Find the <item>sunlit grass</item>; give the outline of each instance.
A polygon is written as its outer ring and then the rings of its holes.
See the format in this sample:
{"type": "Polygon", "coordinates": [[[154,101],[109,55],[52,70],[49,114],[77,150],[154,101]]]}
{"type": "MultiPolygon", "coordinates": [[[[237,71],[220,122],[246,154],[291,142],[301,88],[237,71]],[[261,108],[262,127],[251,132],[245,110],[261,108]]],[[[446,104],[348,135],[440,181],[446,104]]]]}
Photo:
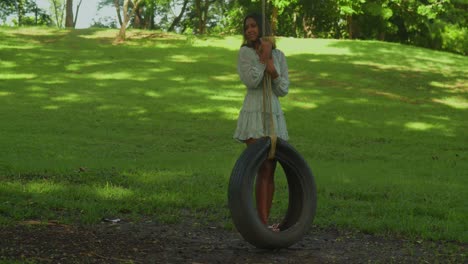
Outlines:
{"type": "MultiPolygon", "coordinates": [[[[116,30],[65,30],[0,28],[0,125],[0,222],[4,224],[27,220],[58,220],[62,222],[93,224],[110,215],[135,222],[147,218],[165,222],[179,221],[181,217],[194,217],[201,221],[216,221],[222,226],[231,226],[227,207],[227,185],[232,167],[245,146],[231,139],[245,91],[236,74],[237,52],[241,43],[240,36],[198,38],[191,36],[144,31],[129,31],[129,40],[121,45],[112,43],[116,30]]],[[[318,208],[315,223],[320,226],[355,229],[371,233],[398,235],[414,238],[467,241],[468,150],[467,93],[468,61],[466,57],[396,44],[371,41],[354,41],[278,38],[277,45],[287,56],[291,81],[290,94],[280,100],[285,112],[292,143],[305,158],[315,174],[318,188],[318,208]]],[[[287,198],[284,177],[279,171],[273,216],[279,218],[285,209],[287,198]]]]}
{"type": "Polygon", "coordinates": [[[468,109],[468,100],[465,96],[465,98],[457,96],[458,97],[447,97],[440,99],[435,99],[432,101],[439,103],[458,109],[468,109]]]}

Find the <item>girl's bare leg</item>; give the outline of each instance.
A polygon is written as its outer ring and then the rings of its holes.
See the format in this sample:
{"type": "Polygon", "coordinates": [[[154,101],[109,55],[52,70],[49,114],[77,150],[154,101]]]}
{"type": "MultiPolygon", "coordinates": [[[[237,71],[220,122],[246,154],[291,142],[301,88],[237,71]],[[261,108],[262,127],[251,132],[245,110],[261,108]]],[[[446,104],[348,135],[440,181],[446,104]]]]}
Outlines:
{"type": "MultiPolygon", "coordinates": [[[[261,221],[266,225],[268,224],[268,217],[271,209],[275,188],[274,179],[274,175],[276,167],[276,160],[270,160],[266,159],[261,165],[257,176],[256,185],[256,200],[257,210],[261,221]]],[[[247,145],[254,143],[256,139],[250,139],[246,141],[247,145]]]]}

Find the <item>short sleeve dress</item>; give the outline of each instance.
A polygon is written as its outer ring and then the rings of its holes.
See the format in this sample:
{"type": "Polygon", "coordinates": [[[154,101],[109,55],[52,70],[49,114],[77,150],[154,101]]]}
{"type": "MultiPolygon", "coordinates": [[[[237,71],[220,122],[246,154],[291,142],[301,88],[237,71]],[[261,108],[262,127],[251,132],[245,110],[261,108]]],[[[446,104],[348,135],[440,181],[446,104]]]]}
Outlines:
{"type": "MultiPolygon", "coordinates": [[[[235,132],[233,138],[242,142],[250,138],[260,138],[271,134],[269,123],[271,119],[269,115],[269,110],[263,112],[263,79],[266,66],[260,62],[259,57],[253,48],[242,46],[238,56],[238,65],[237,69],[241,80],[245,85],[247,90],[242,107],[240,111],[235,132]],[[264,126],[264,118],[267,122],[264,126]]],[[[289,88],[288,68],[285,56],[283,52],[277,49],[273,49],[272,54],[275,68],[279,75],[276,79],[272,80],[272,92],[271,102],[275,134],[280,138],[287,141],[289,138],[284,115],[278,98],[287,95],[289,88]]]]}

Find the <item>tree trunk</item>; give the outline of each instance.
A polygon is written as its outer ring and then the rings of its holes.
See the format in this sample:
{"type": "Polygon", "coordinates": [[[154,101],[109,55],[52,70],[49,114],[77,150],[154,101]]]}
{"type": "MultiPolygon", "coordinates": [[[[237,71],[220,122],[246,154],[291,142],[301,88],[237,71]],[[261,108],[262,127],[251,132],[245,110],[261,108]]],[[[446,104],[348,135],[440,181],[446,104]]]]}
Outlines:
{"type": "Polygon", "coordinates": [[[65,27],[68,28],[72,28],[74,27],[73,10],[73,0],[66,0],[66,12],[65,27]]]}
{"type": "Polygon", "coordinates": [[[198,19],[198,25],[197,29],[199,34],[201,33],[202,25],[201,27],[202,21],[201,22],[202,18],[202,16],[201,12],[202,14],[201,7],[201,0],[195,0],[195,4],[196,12],[198,19]]]}
{"type": "Polygon", "coordinates": [[[124,19],[123,23],[120,28],[119,33],[114,41],[119,42],[125,41],[126,37],[126,28],[129,22],[134,15],[140,4],[141,0],[137,0],[135,3],[134,0],[124,0],[124,4],[123,9],[124,19]],[[129,15],[128,11],[129,1],[132,1],[133,6],[132,11],[129,15]]]}
{"type": "Polygon", "coordinates": [[[128,9],[129,1],[131,0],[124,0],[123,10],[123,14],[124,18],[123,17],[123,22],[121,25],[117,39],[117,41],[124,41],[126,37],[126,27],[130,19],[128,13],[128,9]]]}
{"type": "Polygon", "coordinates": [[[302,21],[303,23],[304,37],[306,38],[310,38],[314,37],[313,34],[313,19],[306,15],[305,14],[302,21]]]}
{"type": "Polygon", "coordinates": [[[353,23],[352,16],[350,15],[347,16],[347,21],[348,29],[349,39],[352,39],[353,37],[353,23]]]}
{"type": "Polygon", "coordinates": [[[198,34],[205,34],[206,32],[206,26],[208,15],[209,8],[210,4],[210,0],[195,0],[196,13],[198,18],[198,27],[197,25],[198,34]]]}
{"type": "Polygon", "coordinates": [[[80,0],[80,2],[78,4],[76,9],[75,18],[73,22],[73,27],[75,28],[77,20],[78,15],[79,13],[79,9],[82,2],[82,0],[80,0]]]}
{"type": "Polygon", "coordinates": [[[182,5],[181,11],[177,17],[174,20],[168,29],[168,31],[174,31],[175,26],[177,26],[180,22],[185,12],[187,5],[189,1],[190,0],[184,0],[183,7],[182,5]]]}
{"type": "Polygon", "coordinates": [[[17,8],[18,16],[18,26],[21,26],[22,24],[24,9],[24,0],[18,0],[17,8]]]}
{"type": "Polygon", "coordinates": [[[55,18],[57,27],[60,28],[62,27],[63,15],[62,17],[63,11],[62,13],[60,9],[63,9],[63,7],[59,6],[58,0],[52,0],[52,3],[54,7],[55,18]]]}
{"type": "Polygon", "coordinates": [[[202,12],[201,28],[201,34],[205,34],[206,32],[206,26],[208,14],[209,4],[210,6],[209,0],[205,0],[204,3],[203,7],[202,12]]]}
{"type": "Polygon", "coordinates": [[[272,32],[270,33],[274,35],[277,31],[278,17],[278,8],[275,6],[274,5],[272,11],[271,28],[272,32]]]}
{"type": "Polygon", "coordinates": [[[123,22],[122,20],[120,7],[119,0],[114,0],[114,6],[115,4],[118,19],[119,25],[122,26],[123,22]]]}
{"type": "Polygon", "coordinates": [[[133,27],[136,28],[142,29],[144,26],[144,20],[141,14],[142,12],[141,8],[137,8],[135,12],[135,18],[133,23],[133,27]]]}

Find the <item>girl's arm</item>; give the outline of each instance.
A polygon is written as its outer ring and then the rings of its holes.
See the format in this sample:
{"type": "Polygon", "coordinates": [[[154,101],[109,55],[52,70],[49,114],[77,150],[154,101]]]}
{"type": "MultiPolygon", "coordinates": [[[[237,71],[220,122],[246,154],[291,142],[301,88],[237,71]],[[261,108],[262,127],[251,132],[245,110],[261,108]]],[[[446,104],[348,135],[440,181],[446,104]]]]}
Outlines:
{"type": "Polygon", "coordinates": [[[254,49],[246,47],[241,47],[238,58],[238,72],[241,80],[249,89],[253,89],[258,88],[262,80],[266,66],[260,62],[259,57],[256,53],[254,49]]]}
{"type": "Polygon", "coordinates": [[[273,91],[276,95],[281,97],[287,95],[289,91],[289,82],[288,71],[288,67],[285,56],[283,52],[279,51],[279,55],[276,59],[280,60],[279,61],[279,65],[280,67],[277,78],[272,79],[272,89],[273,91]]]}

